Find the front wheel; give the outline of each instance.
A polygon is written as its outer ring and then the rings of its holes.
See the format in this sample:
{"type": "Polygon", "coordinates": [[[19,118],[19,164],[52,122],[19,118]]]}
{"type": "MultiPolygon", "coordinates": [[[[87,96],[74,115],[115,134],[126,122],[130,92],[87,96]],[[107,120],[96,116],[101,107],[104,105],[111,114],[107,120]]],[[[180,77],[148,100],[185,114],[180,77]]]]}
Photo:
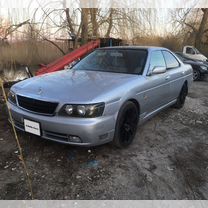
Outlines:
{"type": "Polygon", "coordinates": [[[137,126],[139,118],[139,113],[137,107],[134,103],[129,101],[122,106],[118,114],[118,115],[115,132],[113,143],[118,147],[120,148],[124,148],[130,145],[132,142],[135,136],[137,128],[137,126]]]}
{"type": "Polygon", "coordinates": [[[183,107],[185,102],[186,97],[188,93],[188,87],[186,83],[184,83],[184,84],[177,99],[177,101],[175,105],[173,106],[178,109],[179,109],[183,107]]]}

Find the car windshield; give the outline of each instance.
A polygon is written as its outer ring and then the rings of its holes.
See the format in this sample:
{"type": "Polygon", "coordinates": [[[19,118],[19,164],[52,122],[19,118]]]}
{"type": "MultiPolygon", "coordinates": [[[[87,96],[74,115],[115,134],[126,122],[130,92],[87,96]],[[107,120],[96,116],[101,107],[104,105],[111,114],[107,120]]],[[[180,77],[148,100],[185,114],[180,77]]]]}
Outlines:
{"type": "Polygon", "coordinates": [[[72,68],[75,70],[85,70],[94,71],[111,72],[117,73],[138,74],[142,74],[146,61],[147,54],[147,50],[141,49],[98,49],[93,52],[83,59],[72,68]]]}
{"type": "Polygon", "coordinates": [[[199,50],[195,48],[194,48],[196,52],[196,54],[200,54],[199,50]]]}

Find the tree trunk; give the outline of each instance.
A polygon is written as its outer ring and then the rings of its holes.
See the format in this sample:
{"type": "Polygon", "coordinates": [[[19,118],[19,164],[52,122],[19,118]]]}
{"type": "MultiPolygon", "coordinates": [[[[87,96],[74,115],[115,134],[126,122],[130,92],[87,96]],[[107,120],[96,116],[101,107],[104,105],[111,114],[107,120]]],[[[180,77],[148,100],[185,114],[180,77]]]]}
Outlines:
{"type": "Polygon", "coordinates": [[[81,17],[81,44],[83,44],[87,43],[88,39],[88,10],[90,9],[86,8],[82,8],[81,17]]]}
{"type": "Polygon", "coordinates": [[[108,27],[105,37],[108,38],[110,37],[110,35],[113,25],[113,11],[114,11],[111,7],[110,12],[107,22],[108,21],[109,24],[108,27]]]}
{"type": "Polygon", "coordinates": [[[97,16],[98,8],[90,8],[90,12],[92,27],[92,36],[96,38],[98,37],[98,27],[97,16]]]}
{"type": "Polygon", "coordinates": [[[74,35],[75,33],[72,22],[72,20],[69,13],[69,8],[66,8],[65,10],[67,22],[68,26],[70,30],[70,33],[74,35]]]}
{"type": "Polygon", "coordinates": [[[208,8],[204,8],[202,9],[203,13],[203,16],[198,30],[196,34],[195,41],[195,47],[200,50],[202,46],[202,40],[206,25],[208,18],[208,8]]]}

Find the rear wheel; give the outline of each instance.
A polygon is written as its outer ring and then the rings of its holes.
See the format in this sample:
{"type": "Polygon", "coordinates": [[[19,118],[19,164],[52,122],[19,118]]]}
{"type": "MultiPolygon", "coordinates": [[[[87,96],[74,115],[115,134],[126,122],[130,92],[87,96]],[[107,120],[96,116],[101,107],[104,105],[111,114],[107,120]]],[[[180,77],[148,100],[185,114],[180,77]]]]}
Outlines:
{"type": "Polygon", "coordinates": [[[174,107],[179,109],[183,107],[185,102],[186,97],[188,93],[188,88],[187,83],[184,83],[184,84],[177,99],[177,101],[175,105],[174,106],[174,107]]]}
{"type": "Polygon", "coordinates": [[[193,72],[193,80],[196,81],[200,80],[201,79],[201,75],[199,70],[194,69],[193,72]]]}
{"type": "Polygon", "coordinates": [[[135,136],[137,128],[137,126],[139,118],[139,113],[137,107],[134,103],[129,101],[122,106],[119,112],[116,125],[115,133],[113,142],[116,146],[120,148],[124,148],[130,145],[132,142],[135,136]]]}

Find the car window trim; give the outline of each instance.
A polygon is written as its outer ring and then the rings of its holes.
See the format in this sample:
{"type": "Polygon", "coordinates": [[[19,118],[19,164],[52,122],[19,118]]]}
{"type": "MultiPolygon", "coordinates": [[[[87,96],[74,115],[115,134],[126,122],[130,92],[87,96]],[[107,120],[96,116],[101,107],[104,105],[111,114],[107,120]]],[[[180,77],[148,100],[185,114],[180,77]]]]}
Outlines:
{"type": "Polygon", "coordinates": [[[181,67],[181,64],[180,63],[175,56],[175,55],[170,52],[171,51],[165,50],[161,50],[162,53],[165,61],[167,71],[168,70],[175,69],[181,67]],[[168,68],[166,60],[163,52],[167,52],[171,54],[176,60],[178,62],[178,66],[176,67],[170,67],[168,68]]]}

